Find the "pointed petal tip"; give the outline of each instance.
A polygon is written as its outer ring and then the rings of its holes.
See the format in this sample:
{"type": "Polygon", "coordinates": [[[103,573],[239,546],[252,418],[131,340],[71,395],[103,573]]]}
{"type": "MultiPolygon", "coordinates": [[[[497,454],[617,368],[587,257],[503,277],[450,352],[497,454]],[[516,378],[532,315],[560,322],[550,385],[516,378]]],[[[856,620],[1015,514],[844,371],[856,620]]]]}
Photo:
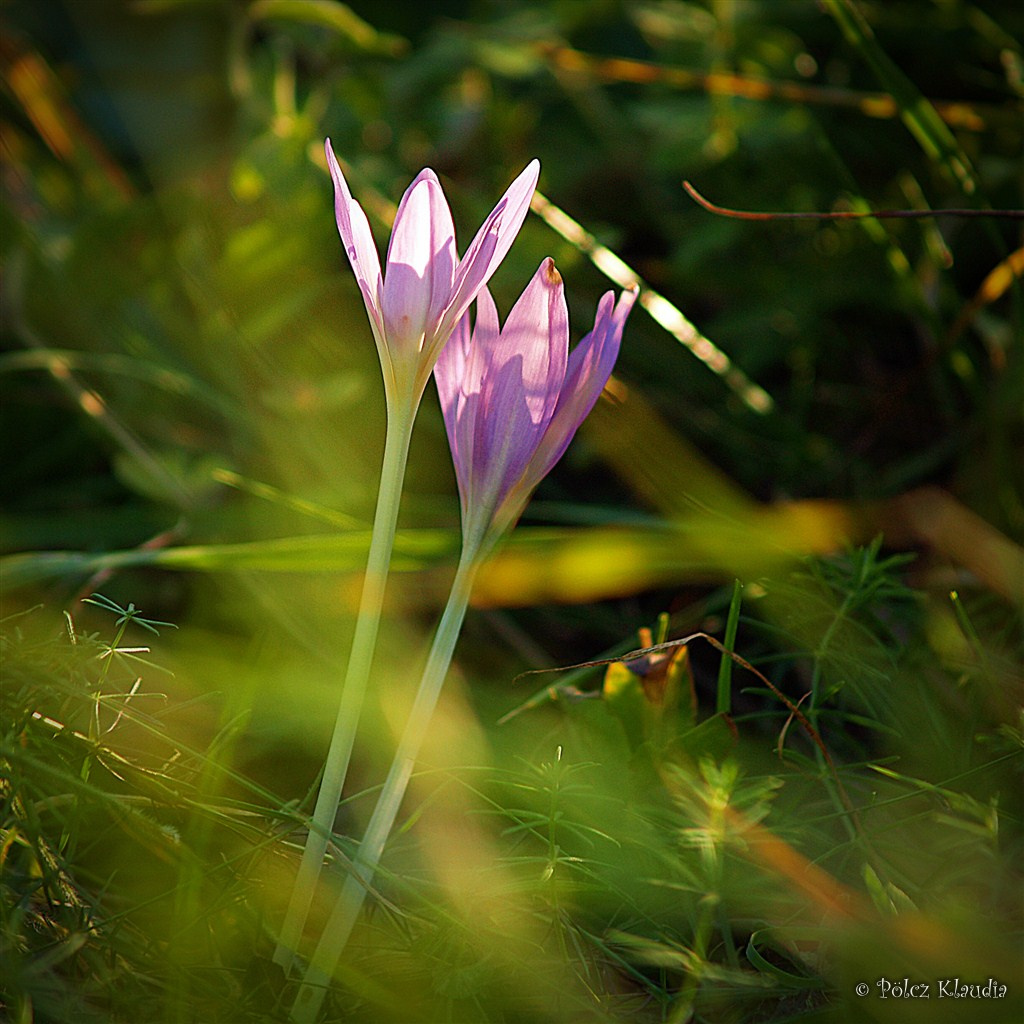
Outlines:
{"type": "Polygon", "coordinates": [[[563,280],[561,275],[555,266],[553,258],[548,257],[542,262],[541,266],[546,282],[553,287],[562,286],[563,280]]]}
{"type": "Polygon", "coordinates": [[[621,320],[624,325],[626,319],[629,315],[640,294],[640,288],[639,284],[635,284],[631,289],[622,292],[615,307],[615,313],[617,317],[621,317],[621,320]]]}
{"type": "Polygon", "coordinates": [[[435,172],[430,167],[425,167],[415,177],[408,188],[407,192],[411,191],[420,183],[425,180],[431,181],[440,188],[441,184],[440,180],[435,172]]]}
{"type": "Polygon", "coordinates": [[[537,189],[541,167],[539,159],[534,158],[524,169],[510,188],[511,195],[521,195],[520,201],[525,202],[527,209],[531,205],[534,193],[537,189]]]}
{"type": "Polygon", "coordinates": [[[324,150],[328,168],[335,187],[336,191],[340,189],[342,195],[348,200],[352,197],[340,165],[334,152],[329,137],[324,142],[324,150]]]}

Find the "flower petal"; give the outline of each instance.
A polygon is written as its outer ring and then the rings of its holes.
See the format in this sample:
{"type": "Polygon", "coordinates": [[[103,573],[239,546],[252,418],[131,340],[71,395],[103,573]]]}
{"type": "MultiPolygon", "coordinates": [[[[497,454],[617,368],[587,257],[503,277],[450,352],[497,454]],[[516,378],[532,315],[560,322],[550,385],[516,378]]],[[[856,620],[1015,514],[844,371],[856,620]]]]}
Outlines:
{"type": "Polygon", "coordinates": [[[449,340],[442,350],[434,368],[434,376],[456,475],[464,519],[467,512],[467,497],[470,478],[468,473],[470,453],[465,451],[460,441],[459,428],[460,419],[464,416],[463,385],[466,369],[470,356],[470,345],[471,337],[468,311],[456,326],[449,340]]]}
{"type": "Polygon", "coordinates": [[[325,139],[325,152],[334,186],[336,220],[340,236],[360,289],[383,362],[388,356],[385,346],[384,324],[381,307],[382,281],[380,263],[374,240],[366,217],[360,205],[353,199],[332,148],[330,139],[325,139]]]}
{"type": "Polygon", "coordinates": [[[483,285],[487,283],[509,250],[525,219],[538,180],[540,168],[539,161],[533,160],[513,182],[480,228],[456,269],[450,303],[444,313],[443,326],[457,322],[469,307],[483,285]]]}
{"type": "Polygon", "coordinates": [[[429,181],[429,222],[430,240],[427,244],[431,254],[428,264],[429,269],[430,303],[427,315],[428,331],[439,322],[450,299],[457,258],[455,242],[455,231],[450,210],[440,182],[432,169],[424,168],[404,194],[397,211],[388,254],[388,266],[392,259],[392,251],[399,226],[405,220],[408,201],[422,181],[429,181]]]}
{"type": "Polygon", "coordinates": [[[483,380],[488,371],[490,357],[500,340],[500,324],[496,305],[488,289],[484,287],[476,299],[476,320],[460,388],[457,435],[456,440],[465,472],[467,501],[472,505],[480,504],[475,500],[480,490],[481,479],[472,472],[476,447],[476,426],[481,410],[483,380]]]}
{"type": "Polygon", "coordinates": [[[481,376],[480,410],[474,427],[473,478],[482,481],[481,492],[497,507],[528,466],[555,410],[565,374],[568,349],[568,316],[562,280],[550,258],[543,262],[508,317],[496,343],[480,349],[488,362],[481,376]]]}
{"type": "Polygon", "coordinates": [[[389,345],[405,351],[420,352],[425,334],[432,337],[451,293],[455,259],[454,229],[449,209],[435,175],[428,170],[420,173],[407,191],[400,205],[391,235],[382,295],[382,309],[389,345]]]}
{"type": "Polygon", "coordinates": [[[613,309],[614,294],[607,292],[599,302],[593,330],[580,341],[572,352],[556,408],[522,483],[530,490],[542,480],[563,455],[580,425],[592,409],[611,374],[619,351],[624,325],[638,294],[638,288],[622,294],[613,309]]]}
{"type": "Polygon", "coordinates": [[[456,326],[449,340],[441,351],[434,368],[434,377],[450,443],[454,454],[456,446],[455,428],[459,400],[467,363],[469,358],[471,336],[468,312],[456,326]]]}

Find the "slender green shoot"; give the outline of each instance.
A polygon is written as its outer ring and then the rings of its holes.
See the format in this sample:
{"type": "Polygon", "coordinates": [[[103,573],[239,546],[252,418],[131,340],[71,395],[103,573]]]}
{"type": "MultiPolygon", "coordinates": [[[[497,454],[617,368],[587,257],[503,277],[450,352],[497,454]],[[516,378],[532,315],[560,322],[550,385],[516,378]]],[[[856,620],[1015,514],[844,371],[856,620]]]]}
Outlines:
{"type": "Polygon", "coordinates": [[[726,625],[724,639],[724,649],[719,668],[716,699],[716,714],[728,714],[731,709],[731,695],[732,659],[731,654],[734,650],[741,602],[742,585],[739,580],[735,580],[726,625]]]}
{"type": "Polygon", "coordinates": [[[322,868],[325,853],[342,793],[369,678],[382,610],[387,577],[397,524],[399,505],[416,405],[397,413],[395,407],[406,408],[396,401],[389,410],[379,493],[361,598],[339,709],[307,840],[273,960],[288,970],[299,945],[322,868]]]}
{"type": "Polygon", "coordinates": [[[311,959],[291,1012],[293,1024],[311,1024],[317,1018],[328,984],[351,934],[406,791],[417,758],[443,686],[468,605],[474,577],[480,563],[475,548],[463,551],[446,606],[433,641],[416,698],[378,802],[353,862],[351,871],[311,959]]]}

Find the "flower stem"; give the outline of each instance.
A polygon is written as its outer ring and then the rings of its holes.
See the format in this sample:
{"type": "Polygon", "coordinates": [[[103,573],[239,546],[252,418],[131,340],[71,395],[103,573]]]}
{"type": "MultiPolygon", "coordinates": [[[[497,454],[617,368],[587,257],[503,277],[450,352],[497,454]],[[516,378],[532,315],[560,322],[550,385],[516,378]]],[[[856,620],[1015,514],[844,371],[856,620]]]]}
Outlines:
{"type": "Polygon", "coordinates": [[[288,970],[303,933],[341,797],[368,682],[381,615],[387,577],[396,529],[400,497],[406,467],[416,403],[409,408],[397,401],[389,403],[385,445],[377,504],[361,597],[339,709],[309,832],[273,960],[288,970]]]}
{"type": "Polygon", "coordinates": [[[316,1019],[330,979],[351,934],[400,806],[444,683],[466,611],[479,560],[475,552],[464,549],[453,583],[450,595],[432,644],[416,698],[385,783],[347,879],[319,943],[314,952],[291,1012],[293,1024],[312,1024],[316,1019]]]}

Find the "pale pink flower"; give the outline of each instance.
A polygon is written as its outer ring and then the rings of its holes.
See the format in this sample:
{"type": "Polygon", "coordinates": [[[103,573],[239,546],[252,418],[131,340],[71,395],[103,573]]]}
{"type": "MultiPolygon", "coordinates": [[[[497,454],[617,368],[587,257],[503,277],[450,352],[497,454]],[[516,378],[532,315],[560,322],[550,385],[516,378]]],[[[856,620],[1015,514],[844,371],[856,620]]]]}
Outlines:
{"type": "Polygon", "coordinates": [[[404,194],[395,217],[383,276],[378,255],[365,213],[352,196],[328,139],[324,147],[335,190],[335,211],[339,232],[364,300],[380,358],[389,402],[398,395],[409,395],[417,402],[438,356],[455,327],[507,253],[526,216],[539,174],[539,162],[534,159],[518,177],[483,223],[461,261],[457,254],[453,221],[438,178],[431,169],[422,169],[404,194]]]}
{"type": "Polygon", "coordinates": [[[580,425],[592,408],[609,377],[618,353],[625,323],[638,291],[624,292],[616,303],[610,290],[599,302],[593,330],[568,354],[569,324],[562,280],[551,259],[545,259],[500,329],[496,307],[486,287],[479,292],[475,325],[471,334],[468,313],[459,323],[437,361],[434,372],[455,467],[461,503],[464,541],[468,546],[483,545],[485,538],[494,539],[517,520],[534,489],[562,456],[580,425]]]}

